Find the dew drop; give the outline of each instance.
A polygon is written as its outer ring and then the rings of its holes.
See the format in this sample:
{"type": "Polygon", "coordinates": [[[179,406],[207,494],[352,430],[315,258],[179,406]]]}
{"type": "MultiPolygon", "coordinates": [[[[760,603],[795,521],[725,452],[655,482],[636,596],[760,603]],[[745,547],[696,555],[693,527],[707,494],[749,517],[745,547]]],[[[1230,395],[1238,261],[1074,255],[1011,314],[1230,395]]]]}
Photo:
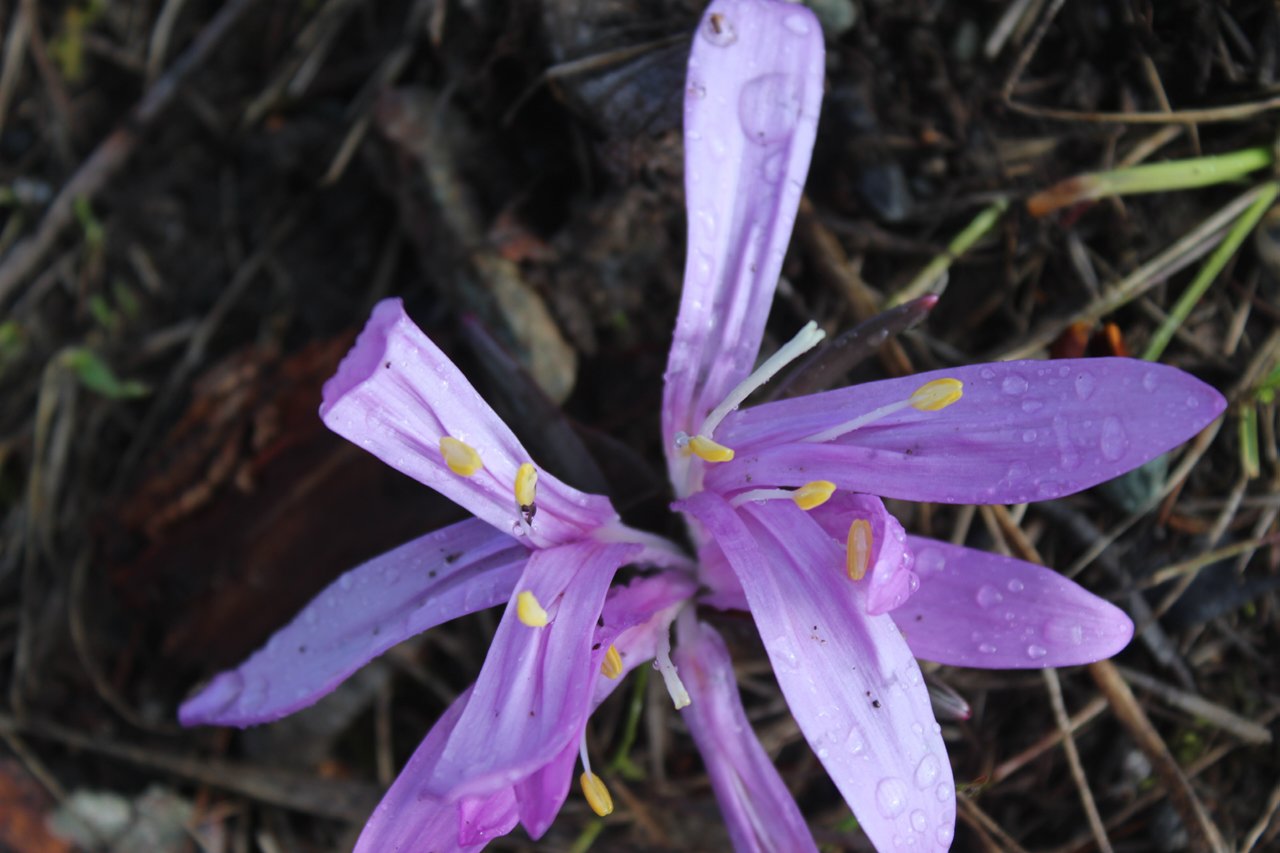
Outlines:
{"type": "Polygon", "coordinates": [[[1033,429],[1027,429],[1022,434],[1022,439],[1024,443],[1035,443],[1037,436],[1037,432],[1033,429]]]}
{"type": "Polygon", "coordinates": [[[980,370],[980,375],[982,379],[990,380],[994,378],[996,374],[992,368],[988,367],[985,367],[980,370]]]}
{"type": "Polygon", "coordinates": [[[810,25],[808,20],[803,15],[795,14],[785,18],[784,24],[788,30],[798,35],[807,35],[810,31],[810,25]]]}
{"type": "MultiPolygon", "coordinates": [[[[700,100],[705,98],[707,93],[705,86],[698,82],[691,82],[686,89],[689,99],[696,100],[700,100]]],[[[697,138],[691,136],[689,138],[697,138]]]]}
{"type": "Polygon", "coordinates": [[[774,658],[776,660],[786,664],[792,669],[800,669],[800,660],[789,637],[783,635],[776,638],[770,648],[774,658]]]}
{"type": "Polygon", "coordinates": [[[797,78],[787,74],[773,73],[755,78],[744,85],[739,96],[738,115],[740,126],[749,141],[761,145],[767,145],[784,140],[792,133],[798,121],[801,107],[800,91],[797,78]]]}
{"type": "Polygon", "coordinates": [[[1185,402],[1187,408],[1196,408],[1201,404],[1198,398],[1194,396],[1189,396],[1185,402]]]}
{"type": "Polygon", "coordinates": [[[912,811],[910,818],[911,826],[918,832],[923,832],[927,828],[928,822],[925,813],[921,810],[917,809],[912,811]]]}
{"type": "Polygon", "coordinates": [[[1127,450],[1129,445],[1128,437],[1124,428],[1119,419],[1114,416],[1107,416],[1104,420],[1101,433],[1100,448],[1103,455],[1108,461],[1115,461],[1121,458],[1127,450]]]}
{"type": "Polygon", "coordinates": [[[1146,391],[1150,393],[1155,391],[1158,383],[1156,375],[1154,371],[1147,371],[1142,378],[1142,386],[1146,391]]]}
{"type": "Polygon", "coordinates": [[[939,843],[945,845],[949,844],[953,837],[953,830],[948,826],[938,827],[936,831],[936,837],[939,843]]]}
{"type": "Polygon", "coordinates": [[[765,159],[761,165],[761,174],[765,181],[771,184],[775,184],[781,179],[787,159],[787,150],[780,150],[775,152],[765,159]]]}
{"type": "Polygon", "coordinates": [[[1026,392],[1029,386],[1026,379],[1015,374],[1010,374],[1002,381],[1001,388],[1004,393],[1011,396],[1018,396],[1026,392]]]}
{"type": "Polygon", "coordinates": [[[728,17],[723,14],[711,14],[700,29],[700,35],[711,44],[718,47],[726,47],[737,41],[736,31],[728,17]]]}
{"type": "Polygon", "coordinates": [[[914,783],[918,789],[926,789],[937,780],[941,769],[939,760],[934,754],[927,754],[919,763],[914,772],[914,783]]]}
{"type": "Polygon", "coordinates": [[[313,625],[317,622],[318,618],[317,614],[313,608],[307,608],[303,613],[304,622],[309,625],[313,625]]]}
{"type": "Polygon", "coordinates": [[[1003,596],[999,591],[990,585],[984,584],[979,589],[976,594],[976,601],[983,609],[989,609],[1003,601],[1003,596]]]}
{"type": "Polygon", "coordinates": [[[921,575],[930,575],[942,571],[947,563],[945,557],[939,549],[927,548],[915,555],[915,570],[921,575]]]}
{"type": "Polygon", "coordinates": [[[1011,579],[1007,584],[1007,589],[1012,593],[1019,593],[1025,589],[1023,582],[1017,579],[1011,579]]]}
{"type": "Polygon", "coordinates": [[[817,751],[817,755],[820,760],[824,760],[829,756],[829,752],[827,748],[823,747],[817,751]]]}
{"type": "Polygon", "coordinates": [[[947,783],[941,783],[935,789],[935,797],[940,802],[946,802],[954,796],[952,789],[947,783]]]}
{"type": "Polygon", "coordinates": [[[1063,469],[1068,471],[1073,470],[1080,464],[1080,458],[1071,441],[1069,425],[1064,417],[1058,415],[1053,418],[1053,427],[1057,441],[1060,460],[1063,469]]]}
{"type": "Polygon", "coordinates": [[[997,652],[997,647],[989,643],[984,643],[978,646],[979,653],[988,654],[993,654],[997,652]]]}
{"type": "Polygon", "coordinates": [[[852,754],[856,755],[862,753],[865,747],[865,744],[859,729],[856,727],[851,727],[845,739],[845,745],[852,754]]]}
{"type": "Polygon", "coordinates": [[[1094,377],[1090,374],[1086,372],[1082,372],[1076,377],[1074,385],[1077,398],[1082,401],[1088,400],[1094,392],[1097,383],[1094,377]]]}
{"type": "Polygon", "coordinates": [[[1030,414],[1040,410],[1044,407],[1044,402],[1037,400],[1026,400],[1021,403],[1021,408],[1024,413],[1030,414]]]}
{"type": "Polygon", "coordinates": [[[1077,646],[1083,644],[1084,630],[1081,625],[1066,618],[1049,619],[1044,628],[1044,633],[1046,638],[1057,643],[1069,643],[1077,646]]]}
{"type": "Polygon", "coordinates": [[[877,805],[882,815],[887,818],[893,818],[899,815],[907,808],[908,791],[904,782],[896,777],[886,777],[879,782],[876,792],[877,805]]]}
{"type": "Polygon", "coordinates": [[[1043,646],[1032,644],[1027,647],[1026,652],[1028,657],[1033,660],[1038,660],[1043,658],[1048,654],[1048,650],[1043,646]]]}
{"type": "Polygon", "coordinates": [[[350,590],[352,587],[354,582],[349,572],[341,576],[339,580],[339,587],[343,590],[350,590]]]}

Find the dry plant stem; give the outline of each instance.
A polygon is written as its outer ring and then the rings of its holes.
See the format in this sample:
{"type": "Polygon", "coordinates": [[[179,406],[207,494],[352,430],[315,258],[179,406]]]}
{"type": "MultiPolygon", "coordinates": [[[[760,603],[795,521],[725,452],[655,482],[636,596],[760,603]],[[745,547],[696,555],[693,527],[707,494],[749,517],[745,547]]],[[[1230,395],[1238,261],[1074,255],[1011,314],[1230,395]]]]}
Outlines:
{"type": "Polygon", "coordinates": [[[1207,253],[1216,245],[1220,232],[1226,229],[1267,190],[1265,184],[1241,194],[1157,256],[1132,272],[1074,315],[1051,321],[1014,346],[1000,352],[997,357],[1002,360],[1029,358],[1047,346],[1074,322],[1081,321],[1092,323],[1136,298],[1207,253]]]}
{"type": "Polygon", "coordinates": [[[29,6],[19,2],[11,15],[8,33],[4,41],[4,49],[3,61],[0,65],[0,133],[4,130],[10,104],[20,78],[30,30],[29,6]]]}
{"type": "MultiPolygon", "coordinates": [[[[799,209],[796,230],[823,283],[844,295],[857,322],[864,322],[880,311],[879,297],[853,270],[837,238],[821,221],[807,197],[803,197],[799,209]]],[[[879,359],[890,376],[906,376],[915,372],[910,360],[898,339],[890,339],[879,349],[879,359]]]]}
{"type": "Polygon", "coordinates": [[[160,751],[112,740],[97,733],[92,734],[51,723],[33,721],[22,723],[8,714],[0,714],[0,737],[8,738],[18,734],[52,740],[73,749],[110,757],[144,768],[155,770],[230,791],[261,802],[329,819],[365,821],[382,794],[375,786],[349,780],[331,780],[255,765],[160,751]]]}
{"type": "Polygon", "coordinates": [[[1280,539],[1280,534],[1258,536],[1249,540],[1202,553],[1194,558],[1172,564],[1158,570],[1137,584],[1137,588],[1142,589],[1152,588],[1179,577],[1197,572],[1208,565],[1245,553],[1251,553],[1258,548],[1275,543],[1280,539]]]}
{"type": "Polygon", "coordinates": [[[157,17],[149,39],[146,66],[146,85],[152,86],[160,75],[169,47],[174,27],[188,0],[167,0],[157,17]]]}
{"type": "Polygon", "coordinates": [[[1090,674],[1111,703],[1114,713],[1149,760],[1190,835],[1192,850],[1227,853],[1228,848],[1216,825],[1192,788],[1189,781],[1152,724],[1118,669],[1109,661],[1102,661],[1088,666],[1090,674]]]}
{"type": "Polygon", "coordinates": [[[1263,745],[1271,743],[1273,739],[1271,732],[1265,727],[1207,700],[1196,694],[1168,685],[1146,674],[1117,665],[1118,672],[1128,681],[1140,688],[1153,694],[1165,703],[1231,734],[1243,742],[1252,745],[1263,745]]]}
{"type": "Polygon", "coordinates": [[[245,12],[259,0],[228,0],[209,23],[204,26],[191,46],[146,93],[122,124],[98,145],[59,192],[33,235],[18,243],[0,263],[0,305],[8,300],[16,288],[36,270],[66,228],[75,222],[74,204],[78,198],[93,198],[118,171],[134,151],[142,135],[168,106],[187,77],[202,64],[245,12]]]}
{"type": "Polygon", "coordinates": [[[971,826],[982,836],[991,836],[987,840],[993,839],[1001,846],[994,849],[1002,849],[1008,853],[1028,853],[1025,849],[1005,831],[971,799],[962,796],[957,798],[957,803],[959,807],[958,816],[971,826]]]}
{"type": "Polygon", "coordinates": [[[1044,735],[1032,745],[996,766],[990,774],[991,785],[997,785],[1015,774],[1036,759],[1061,743],[1068,734],[1073,734],[1101,715],[1110,706],[1105,697],[1096,696],[1084,707],[1069,718],[1065,729],[1060,727],[1044,735]]]}
{"type": "Polygon", "coordinates": [[[1280,782],[1272,790],[1262,814],[1240,844],[1239,853],[1248,853],[1252,851],[1280,810],[1280,782]]]}
{"type": "Polygon", "coordinates": [[[1099,850],[1105,853],[1112,853],[1113,848],[1108,837],[1086,778],[1079,754],[1073,738],[1059,680],[1055,669],[1047,668],[1042,671],[1056,723],[1063,736],[1062,743],[1071,773],[1079,794],[1091,831],[1099,850]]]}
{"type": "Polygon", "coordinates": [[[1221,416],[1199,434],[1177,468],[1169,475],[1163,488],[1151,497],[1136,511],[1098,538],[1064,573],[1069,578],[1075,577],[1135,524],[1149,513],[1181,484],[1207,451],[1224,422],[1221,416]]]}

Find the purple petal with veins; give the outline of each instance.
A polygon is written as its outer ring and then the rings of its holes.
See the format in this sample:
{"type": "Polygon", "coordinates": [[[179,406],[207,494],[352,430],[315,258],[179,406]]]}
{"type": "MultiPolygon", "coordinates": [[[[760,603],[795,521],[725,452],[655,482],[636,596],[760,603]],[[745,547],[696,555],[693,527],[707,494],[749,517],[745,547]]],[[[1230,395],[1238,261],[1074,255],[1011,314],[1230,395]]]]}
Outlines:
{"type": "Polygon", "coordinates": [[[1016,503],[1062,497],[1120,475],[1187,440],[1222,413],[1226,400],[1213,388],[1174,368],[1130,359],[1097,359],[995,363],[947,369],[762,405],[728,415],[715,438],[738,451],[734,461],[708,467],[706,486],[718,491],[775,486],[796,486],[821,477],[844,489],[902,499],[951,503],[1016,503]],[[919,411],[903,403],[926,382],[950,377],[963,383],[963,397],[939,411],[919,411]],[[899,407],[834,439],[816,443],[804,439],[894,406],[899,407]]]}
{"type": "MultiPolygon", "coordinates": [[[[330,429],[362,447],[401,472],[434,489],[506,533],[518,528],[521,513],[513,492],[517,469],[531,459],[512,432],[484,401],[459,370],[407,316],[399,299],[386,299],[375,306],[371,318],[336,373],[325,385],[320,415],[330,429]],[[445,466],[439,443],[446,436],[462,441],[478,452],[484,468],[470,476],[461,476],[445,466]]],[[[545,547],[577,540],[617,519],[609,499],[576,491],[546,472],[538,472],[536,511],[528,538],[532,546],[545,547]]]]}
{"type": "Polygon", "coordinates": [[[1113,656],[1128,645],[1135,627],[1124,612],[1051,569],[1022,561],[912,535],[908,540],[916,553],[916,568],[921,580],[920,590],[892,615],[916,657],[950,665],[997,669],[1060,667],[1089,663],[1113,656]]]}
{"type": "Polygon", "coordinates": [[[531,552],[514,539],[473,518],[423,536],[352,569],[329,586],[260,649],[236,669],[222,673],[180,707],[179,718],[184,725],[213,724],[245,726],[275,720],[316,702],[362,665],[398,643],[446,621],[506,602],[531,552]]]}
{"type": "MultiPolygon", "coordinates": [[[[810,162],[823,90],[823,46],[821,29],[810,11],[797,5],[749,0],[716,0],[707,10],[693,39],[685,91],[685,174],[689,246],[681,305],[666,373],[663,409],[663,439],[670,453],[676,432],[695,433],[702,420],[753,367],[810,162]]],[[[671,455],[672,475],[679,481],[683,460],[671,455]]]]}

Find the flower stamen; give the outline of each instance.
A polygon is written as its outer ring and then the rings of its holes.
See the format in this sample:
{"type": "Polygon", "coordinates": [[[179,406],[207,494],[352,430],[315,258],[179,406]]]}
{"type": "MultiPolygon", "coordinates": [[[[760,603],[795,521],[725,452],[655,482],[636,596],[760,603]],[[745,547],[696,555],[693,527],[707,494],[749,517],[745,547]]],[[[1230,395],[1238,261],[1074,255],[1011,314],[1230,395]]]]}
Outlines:
{"type": "Polygon", "coordinates": [[[460,476],[469,477],[478,472],[483,466],[480,455],[474,448],[462,441],[451,436],[445,436],[440,439],[439,448],[442,456],[449,469],[460,476]]]}
{"type": "Polygon", "coordinates": [[[935,412],[947,407],[959,400],[963,394],[963,384],[961,380],[950,378],[943,378],[928,382],[916,389],[908,398],[891,403],[843,423],[803,439],[804,442],[818,443],[833,440],[862,427],[875,422],[908,407],[924,412],[935,412]]]}
{"type": "Polygon", "coordinates": [[[854,581],[860,581],[866,574],[869,566],[873,545],[873,535],[870,523],[864,519],[855,519],[850,526],[847,538],[846,565],[848,577],[854,581]]]}
{"type": "Polygon", "coordinates": [[[707,462],[717,463],[731,461],[735,455],[735,451],[710,439],[701,434],[688,438],[688,451],[707,462]]]}
{"type": "Polygon", "coordinates": [[[787,343],[780,348],[745,379],[732,389],[723,401],[706,416],[699,432],[700,436],[712,436],[723,419],[740,405],[750,394],[773,378],[782,368],[817,345],[825,336],[825,332],[819,328],[815,322],[810,321],[787,343]]]}
{"type": "Polygon", "coordinates": [[[532,591],[524,590],[519,593],[516,600],[517,616],[520,622],[528,627],[539,628],[546,626],[549,621],[548,613],[542,606],[532,591]]]}
{"type": "Polygon", "coordinates": [[[836,488],[832,481],[819,480],[810,482],[796,489],[758,489],[739,493],[730,500],[730,504],[735,508],[749,502],[761,502],[769,500],[788,499],[793,501],[800,509],[808,511],[820,506],[830,499],[836,488]]]}
{"type": "Polygon", "coordinates": [[[587,752],[585,730],[580,745],[580,757],[584,770],[579,779],[581,788],[585,799],[595,814],[601,817],[610,815],[614,808],[612,799],[607,787],[601,778],[592,772],[587,752]]]}
{"type": "Polygon", "coordinates": [[[605,655],[600,668],[601,674],[610,679],[616,679],[623,673],[623,663],[619,652],[614,644],[610,644],[605,655]]]}
{"type": "Polygon", "coordinates": [[[691,704],[691,698],[679,676],[677,668],[671,659],[671,648],[669,631],[665,630],[659,635],[655,657],[654,666],[661,674],[675,709],[679,710],[691,704]]]}
{"type": "Polygon", "coordinates": [[[537,510],[535,501],[538,472],[536,468],[532,463],[527,462],[520,465],[515,478],[514,487],[515,498],[522,514],[525,524],[531,524],[537,510]]]}

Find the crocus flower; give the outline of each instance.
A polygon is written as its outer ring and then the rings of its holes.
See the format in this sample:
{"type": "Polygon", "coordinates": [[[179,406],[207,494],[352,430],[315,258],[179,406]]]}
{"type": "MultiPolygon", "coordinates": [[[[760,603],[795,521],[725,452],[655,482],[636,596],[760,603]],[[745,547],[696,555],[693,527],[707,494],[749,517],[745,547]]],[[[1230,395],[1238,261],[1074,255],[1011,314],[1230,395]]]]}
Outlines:
{"type": "MultiPolygon", "coordinates": [[[[954,665],[1006,668],[1058,666],[1096,661],[1124,648],[1134,627],[1122,612],[1047,568],[908,535],[876,496],[947,503],[1015,503],[1061,497],[1118,475],[1182,443],[1218,416],[1226,403],[1216,391],[1175,369],[1126,359],[1026,361],[951,368],[741,409],[749,394],[823,337],[812,323],[753,371],[815,138],[822,89],[823,53],[820,27],[807,9],[769,0],[714,0],[694,37],[685,96],[686,184],[689,230],[685,286],[666,378],[662,431],[679,510],[688,518],[710,604],[750,609],[787,702],[804,735],[877,849],[946,849],[954,833],[955,799],[951,770],[916,657],[954,665]]],[[[744,782],[761,764],[729,709],[698,708],[700,694],[727,703],[724,653],[714,640],[692,628],[679,634],[695,651],[678,650],[695,701],[684,713],[703,752],[732,835],[741,849],[804,849],[784,787],[744,782]]]]}
{"type": "MultiPolygon", "coordinates": [[[[655,617],[691,591],[688,581],[651,582],[639,588],[650,594],[619,594],[616,624],[599,624],[615,571],[625,563],[687,567],[688,561],[662,539],[623,526],[606,497],[583,494],[537,469],[512,433],[442,352],[407,318],[399,299],[381,302],[334,377],[325,384],[320,415],[328,426],[396,468],[456,501],[476,516],[403,545],[344,574],[237,669],[220,674],[179,709],[182,723],[246,725],[277,719],[316,701],[367,661],[401,641],[450,619],[507,602],[506,607],[477,683],[437,727],[429,760],[419,760],[401,781],[421,796],[466,807],[484,798],[509,796],[516,780],[532,777],[567,755],[569,769],[584,728],[603,659],[619,669],[614,633],[655,617]]],[[[537,810],[517,784],[513,802],[521,819],[537,810]]],[[[640,643],[632,658],[652,647],[640,643]]]]}

